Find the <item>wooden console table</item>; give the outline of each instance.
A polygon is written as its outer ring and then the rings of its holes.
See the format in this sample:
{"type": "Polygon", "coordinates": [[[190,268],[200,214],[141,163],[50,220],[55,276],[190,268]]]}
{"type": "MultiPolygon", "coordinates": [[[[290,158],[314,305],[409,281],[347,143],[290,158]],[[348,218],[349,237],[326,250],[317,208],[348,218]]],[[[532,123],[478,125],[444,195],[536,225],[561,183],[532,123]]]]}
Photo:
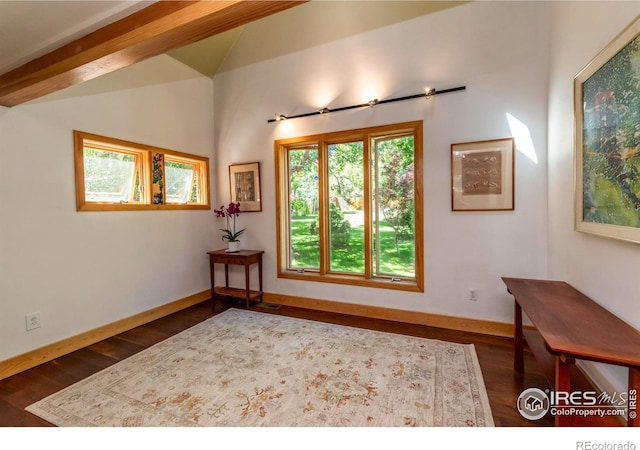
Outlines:
{"type": "MultiPolygon", "coordinates": [[[[558,281],[536,280],[502,277],[509,292],[515,298],[514,369],[520,373],[524,372],[523,350],[525,339],[538,361],[551,355],[555,359],[550,382],[556,392],[562,391],[571,392],[570,369],[577,359],[593,361],[629,367],[628,389],[637,393],[640,388],[640,333],[634,328],[565,282],[558,281]],[[537,330],[523,330],[522,316],[523,309],[537,330]]],[[[637,407],[628,401],[629,413],[628,426],[640,426],[640,420],[637,416],[637,407]]],[[[556,415],[555,422],[557,426],[577,424],[572,416],[556,415]]]]}
{"type": "Polygon", "coordinates": [[[211,287],[212,297],[216,294],[224,296],[246,300],[246,307],[249,308],[251,301],[262,301],[262,256],[265,251],[251,250],[243,250],[231,253],[223,249],[208,252],[210,263],[210,269],[211,287]],[[245,272],[245,288],[243,289],[229,287],[229,265],[239,265],[244,266],[245,272]],[[214,265],[217,263],[224,264],[225,268],[225,287],[215,286],[215,282],[214,265]],[[257,263],[258,264],[259,282],[259,290],[255,291],[250,289],[250,266],[257,263]]]}

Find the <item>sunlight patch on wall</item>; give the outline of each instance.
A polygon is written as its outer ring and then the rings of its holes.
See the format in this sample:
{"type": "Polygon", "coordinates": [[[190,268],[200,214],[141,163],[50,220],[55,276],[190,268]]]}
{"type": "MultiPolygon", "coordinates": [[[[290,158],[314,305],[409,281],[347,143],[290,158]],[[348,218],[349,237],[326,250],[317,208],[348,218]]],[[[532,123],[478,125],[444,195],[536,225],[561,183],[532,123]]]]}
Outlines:
{"type": "Polygon", "coordinates": [[[529,129],[523,122],[519,120],[509,113],[506,114],[512,136],[515,137],[516,149],[527,157],[536,164],[538,164],[538,160],[529,129]]]}
{"type": "MultiPolygon", "coordinates": [[[[358,57],[354,59],[354,68],[352,82],[355,82],[354,87],[355,92],[343,99],[347,102],[352,102],[356,104],[367,103],[373,100],[380,100],[389,95],[390,89],[390,83],[389,79],[391,75],[378,65],[377,61],[373,61],[360,52],[358,52],[358,57]]],[[[355,52],[361,49],[355,48],[355,52]]]]}
{"type": "Polygon", "coordinates": [[[381,90],[378,84],[377,84],[371,80],[366,80],[361,83],[358,96],[356,102],[360,103],[364,103],[381,98],[380,94],[381,90]]]}
{"type": "Polygon", "coordinates": [[[288,120],[284,120],[277,122],[278,124],[279,131],[283,132],[286,135],[290,134],[293,129],[293,124],[288,120]]]}
{"type": "Polygon", "coordinates": [[[316,86],[312,89],[310,91],[311,100],[309,104],[317,108],[323,108],[331,105],[338,95],[338,88],[332,83],[325,80],[319,80],[316,86]]]}

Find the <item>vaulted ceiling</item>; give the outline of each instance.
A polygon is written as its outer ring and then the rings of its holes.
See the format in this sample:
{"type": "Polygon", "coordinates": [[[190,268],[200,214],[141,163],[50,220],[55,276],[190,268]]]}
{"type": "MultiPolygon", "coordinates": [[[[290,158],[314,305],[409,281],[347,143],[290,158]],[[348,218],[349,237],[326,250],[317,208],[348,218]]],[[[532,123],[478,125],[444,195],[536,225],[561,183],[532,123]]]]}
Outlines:
{"type": "Polygon", "coordinates": [[[0,106],[14,106],[99,76],[159,54],[165,53],[207,76],[331,41],[454,6],[466,2],[424,1],[230,1],[178,2],[174,1],[14,1],[0,0],[0,106]]]}

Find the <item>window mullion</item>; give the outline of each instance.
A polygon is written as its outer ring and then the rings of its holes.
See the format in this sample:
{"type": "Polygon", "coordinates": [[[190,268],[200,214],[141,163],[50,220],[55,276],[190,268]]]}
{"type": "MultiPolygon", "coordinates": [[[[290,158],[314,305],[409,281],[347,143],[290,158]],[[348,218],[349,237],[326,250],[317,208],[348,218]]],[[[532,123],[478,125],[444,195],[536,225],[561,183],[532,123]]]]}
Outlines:
{"type": "Polygon", "coordinates": [[[379,197],[379,160],[378,145],[379,141],[376,139],[371,153],[375,155],[374,160],[374,166],[373,170],[374,174],[374,182],[372,186],[372,192],[375,191],[375,197],[376,201],[375,208],[375,234],[376,238],[375,247],[375,270],[374,272],[377,277],[380,273],[380,220],[379,197]]]}
{"type": "Polygon", "coordinates": [[[140,185],[142,188],[141,198],[141,202],[145,204],[151,204],[151,152],[146,150],[140,159],[140,185]]]}
{"type": "Polygon", "coordinates": [[[373,247],[372,242],[372,198],[371,194],[372,190],[371,175],[371,138],[367,135],[363,140],[363,172],[364,218],[364,275],[366,279],[372,279],[372,251],[373,247]]]}
{"type": "Polygon", "coordinates": [[[324,275],[329,272],[330,265],[329,260],[330,256],[329,247],[330,243],[329,208],[329,182],[328,178],[329,174],[328,163],[328,143],[321,140],[318,144],[318,180],[319,202],[319,213],[318,217],[319,227],[319,236],[320,274],[324,275]]]}

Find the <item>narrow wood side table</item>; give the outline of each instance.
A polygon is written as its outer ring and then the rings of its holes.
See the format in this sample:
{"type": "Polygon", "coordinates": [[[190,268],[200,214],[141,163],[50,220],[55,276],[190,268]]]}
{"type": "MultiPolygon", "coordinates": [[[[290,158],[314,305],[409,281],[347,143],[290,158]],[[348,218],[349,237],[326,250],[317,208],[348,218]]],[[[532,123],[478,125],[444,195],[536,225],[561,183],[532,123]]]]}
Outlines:
{"type": "MultiPolygon", "coordinates": [[[[629,369],[627,394],[628,426],[640,426],[640,419],[638,415],[637,394],[640,389],[640,332],[565,282],[502,277],[509,293],[513,295],[515,304],[514,369],[519,373],[524,373],[523,349],[526,342],[541,365],[549,382],[556,392],[572,392],[570,368],[578,360],[585,360],[627,367],[629,369]],[[537,330],[523,330],[523,311],[529,318],[537,330]]],[[[582,423],[591,416],[560,414],[555,417],[555,426],[586,426],[582,423]]],[[[603,426],[610,420],[617,425],[615,416],[604,416],[598,426],[603,426]]],[[[574,405],[564,398],[559,407],[567,409],[574,405]]]]}
{"type": "Polygon", "coordinates": [[[210,263],[210,267],[211,287],[212,297],[217,294],[223,296],[246,300],[246,307],[249,308],[251,301],[262,301],[263,292],[262,289],[262,256],[265,251],[257,250],[243,250],[231,253],[223,249],[208,252],[210,263]],[[229,265],[237,265],[244,266],[245,278],[245,289],[229,287],[229,265]],[[225,268],[225,286],[215,286],[215,282],[214,267],[216,263],[224,264],[225,268]],[[250,290],[250,266],[257,263],[258,264],[259,282],[259,290],[250,290]]]}

